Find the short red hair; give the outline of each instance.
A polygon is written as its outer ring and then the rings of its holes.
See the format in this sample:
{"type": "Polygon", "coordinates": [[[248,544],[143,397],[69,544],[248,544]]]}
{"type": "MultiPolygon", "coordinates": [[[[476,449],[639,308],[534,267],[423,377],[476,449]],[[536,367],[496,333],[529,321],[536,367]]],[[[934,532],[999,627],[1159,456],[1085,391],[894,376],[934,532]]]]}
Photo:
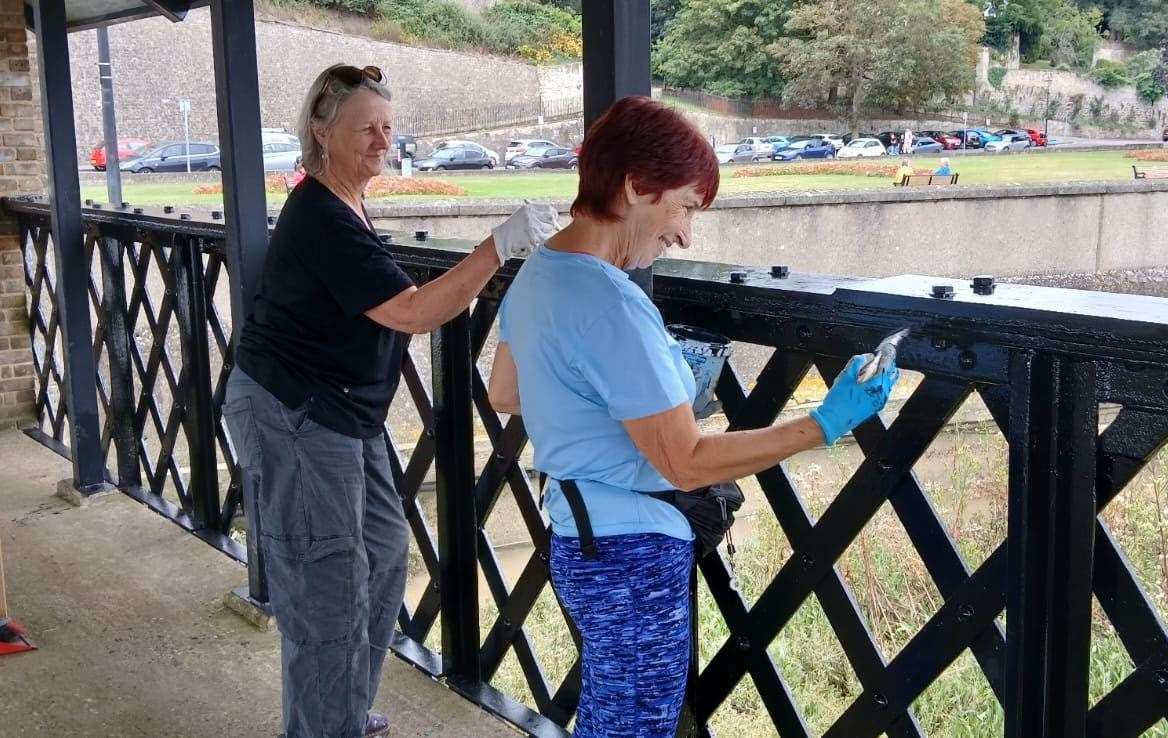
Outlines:
{"type": "Polygon", "coordinates": [[[571,208],[572,217],[585,215],[606,221],[617,221],[620,217],[616,208],[628,175],[639,194],[654,194],[659,197],[665,191],[694,184],[703,196],[701,208],[707,208],[716,197],[719,185],[718,161],[712,147],[693,124],[675,111],[646,97],[622,97],[587,130],[578,160],[580,180],[578,194],[571,208]]]}

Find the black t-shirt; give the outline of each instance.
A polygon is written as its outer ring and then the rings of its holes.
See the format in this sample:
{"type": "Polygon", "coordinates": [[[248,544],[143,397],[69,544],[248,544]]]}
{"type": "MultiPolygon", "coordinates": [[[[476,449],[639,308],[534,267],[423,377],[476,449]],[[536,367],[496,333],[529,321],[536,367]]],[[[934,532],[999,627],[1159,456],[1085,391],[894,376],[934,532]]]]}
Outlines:
{"type": "Polygon", "coordinates": [[[370,438],[380,433],[399,379],[404,337],[364,316],[364,312],[390,299],[413,284],[366,222],[316,179],[308,177],[289,195],[271,238],[253,312],[243,328],[237,354],[238,366],[291,409],[308,405],[308,417],[327,428],[351,437],[370,438]]]}

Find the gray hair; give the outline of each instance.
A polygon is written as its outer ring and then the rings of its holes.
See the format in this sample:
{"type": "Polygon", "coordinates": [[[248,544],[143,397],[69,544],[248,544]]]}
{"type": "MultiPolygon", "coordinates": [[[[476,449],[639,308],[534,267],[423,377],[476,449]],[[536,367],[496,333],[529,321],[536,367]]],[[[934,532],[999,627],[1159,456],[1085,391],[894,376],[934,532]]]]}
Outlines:
{"type": "Polygon", "coordinates": [[[361,89],[368,89],[388,101],[392,101],[392,94],[386,85],[363,76],[359,84],[350,86],[330,76],[333,70],[347,65],[334,64],[323,71],[311,85],[300,113],[297,131],[301,145],[303,166],[308,174],[318,176],[324,171],[327,155],[314,131],[327,133],[334,124],[344,103],[361,89]]]}

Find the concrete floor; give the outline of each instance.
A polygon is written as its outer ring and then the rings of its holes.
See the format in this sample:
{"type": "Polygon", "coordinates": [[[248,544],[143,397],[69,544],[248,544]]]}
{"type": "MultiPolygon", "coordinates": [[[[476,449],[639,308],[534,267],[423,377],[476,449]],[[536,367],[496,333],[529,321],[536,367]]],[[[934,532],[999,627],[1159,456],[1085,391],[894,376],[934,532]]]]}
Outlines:
{"type": "MultiPolygon", "coordinates": [[[[30,738],[34,736],[188,738],[275,736],[280,728],[279,634],[259,632],[222,606],[223,594],[246,581],[245,569],[127,497],[117,494],[79,510],[53,496],[57,481],[70,475],[69,464],[16,431],[0,431],[0,533],[8,582],[9,613],[26,627],[39,651],[0,658],[0,738],[30,738]]],[[[392,655],[387,661],[377,707],[391,716],[395,736],[507,737],[517,733],[392,655]]]]}

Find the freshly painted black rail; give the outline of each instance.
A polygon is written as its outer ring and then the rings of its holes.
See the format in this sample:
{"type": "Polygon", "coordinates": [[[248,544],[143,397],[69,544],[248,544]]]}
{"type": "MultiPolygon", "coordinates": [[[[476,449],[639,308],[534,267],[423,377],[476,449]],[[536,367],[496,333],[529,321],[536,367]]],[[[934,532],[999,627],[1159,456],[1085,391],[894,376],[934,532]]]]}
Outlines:
{"type": "MultiPolygon", "coordinates": [[[[771,424],[812,366],[826,377],[895,328],[913,328],[900,350],[900,364],[925,376],[889,425],[875,418],[854,431],[865,458],[823,514],[813,519],[782,464],[758,475],[758,481],[794,552],[751,607],[732,587],[724,559],[708,556],[699,568],[732,634],[694,678],[684,733],[706,735],[705,723],[743,678],[751,677],[781,736],[809,735],[799,707],[766,649],[807,599],[816,596],[864,690],[825,735],[833,737],[925,735],[910,705],[965,649],[970,649],[1006,714],[1006,736],[1134,738],[1168,715],[1168,631],[1099,514],[1168,440],[1168,299],[1006,285],[978,295],[967,282],[912,276],[866,280],[667,260],[653,274],[653,295],[667,321],[699,325],[740,341],[777,348],[749,391],[729,367],[717,389],[733,430],[771,424]],[[965,563],[912,469],[965,399],[979,394],[1009,444],[1008,539],[975,570],[965,563]],[[836,563],[884,503],[890,503],[945,603],[891,661],[884,658],[836,563]],[[1093,706],[1087,700],[1092,595],[1098,600],[1135,665],[1134,672],[1093,706]],[[1100,403],[1122,406],[1106,431],[1098,432],[1100,403]],[[952,300],[931,297],[939,282],[955,288],[952,300]],[[1005,630],[995,619],[1008,612],[1005,630]],[[731,284],[731,270],[746,276],[731,284]]],[[[535,736],[562,735],[579,698],[579,662],[561,684],[548,684],[524,622],[547,583],[549,532],[532,481],[518,463],[528,441],[520,417],[502,418],[491,410],[476,362],[518,261],[501,270],[472,308],[432,337],[433,387],[427,387],[408,355],[402,373],[424,430],[407,460],[393,453],[395,476],[430,582],[414,611],[402,611],[396,653],[535,736]],[[508,583],[485,527],[505,488],[511,490],[535,550],[512,586],[508,583]],[[505,655],[514,651],[539,712],[533,712],[490,686],[505,655]],[[431,467],[438,482],[437,534],[416,500],[431,467]],[[475,469],[472,428],[476,412],[494,451],[482,469],[475,469]],[[499,611],[494,622],[479,622],[479,570],[499,611]],[[421,645],[440,618],[442,654],[421,645]]],[[[226,271],[225,229],[221,222],[87,207],[82,269],[88,268],[90,305],[68,306],[96,315],[91,337],[103,426],[98,463],[116,486],[232,557],[246,562],[249,553],[230,536],[242,509],[234,455],[219,412],[233,348],[213,296],[226,271]]],[[[49,207],[39,201],[8,200],[5,207],[21,221],[37,387],[37,426],[29,434],[63,454],[70,454],[55,265],[49,207]]],[[[387,246],[418,281],[428,280],[456,263],[469,244],[396,235],[387,246]]],[[[263,599],[262,573],[252,567],[252,594],[263,599]]]]}

